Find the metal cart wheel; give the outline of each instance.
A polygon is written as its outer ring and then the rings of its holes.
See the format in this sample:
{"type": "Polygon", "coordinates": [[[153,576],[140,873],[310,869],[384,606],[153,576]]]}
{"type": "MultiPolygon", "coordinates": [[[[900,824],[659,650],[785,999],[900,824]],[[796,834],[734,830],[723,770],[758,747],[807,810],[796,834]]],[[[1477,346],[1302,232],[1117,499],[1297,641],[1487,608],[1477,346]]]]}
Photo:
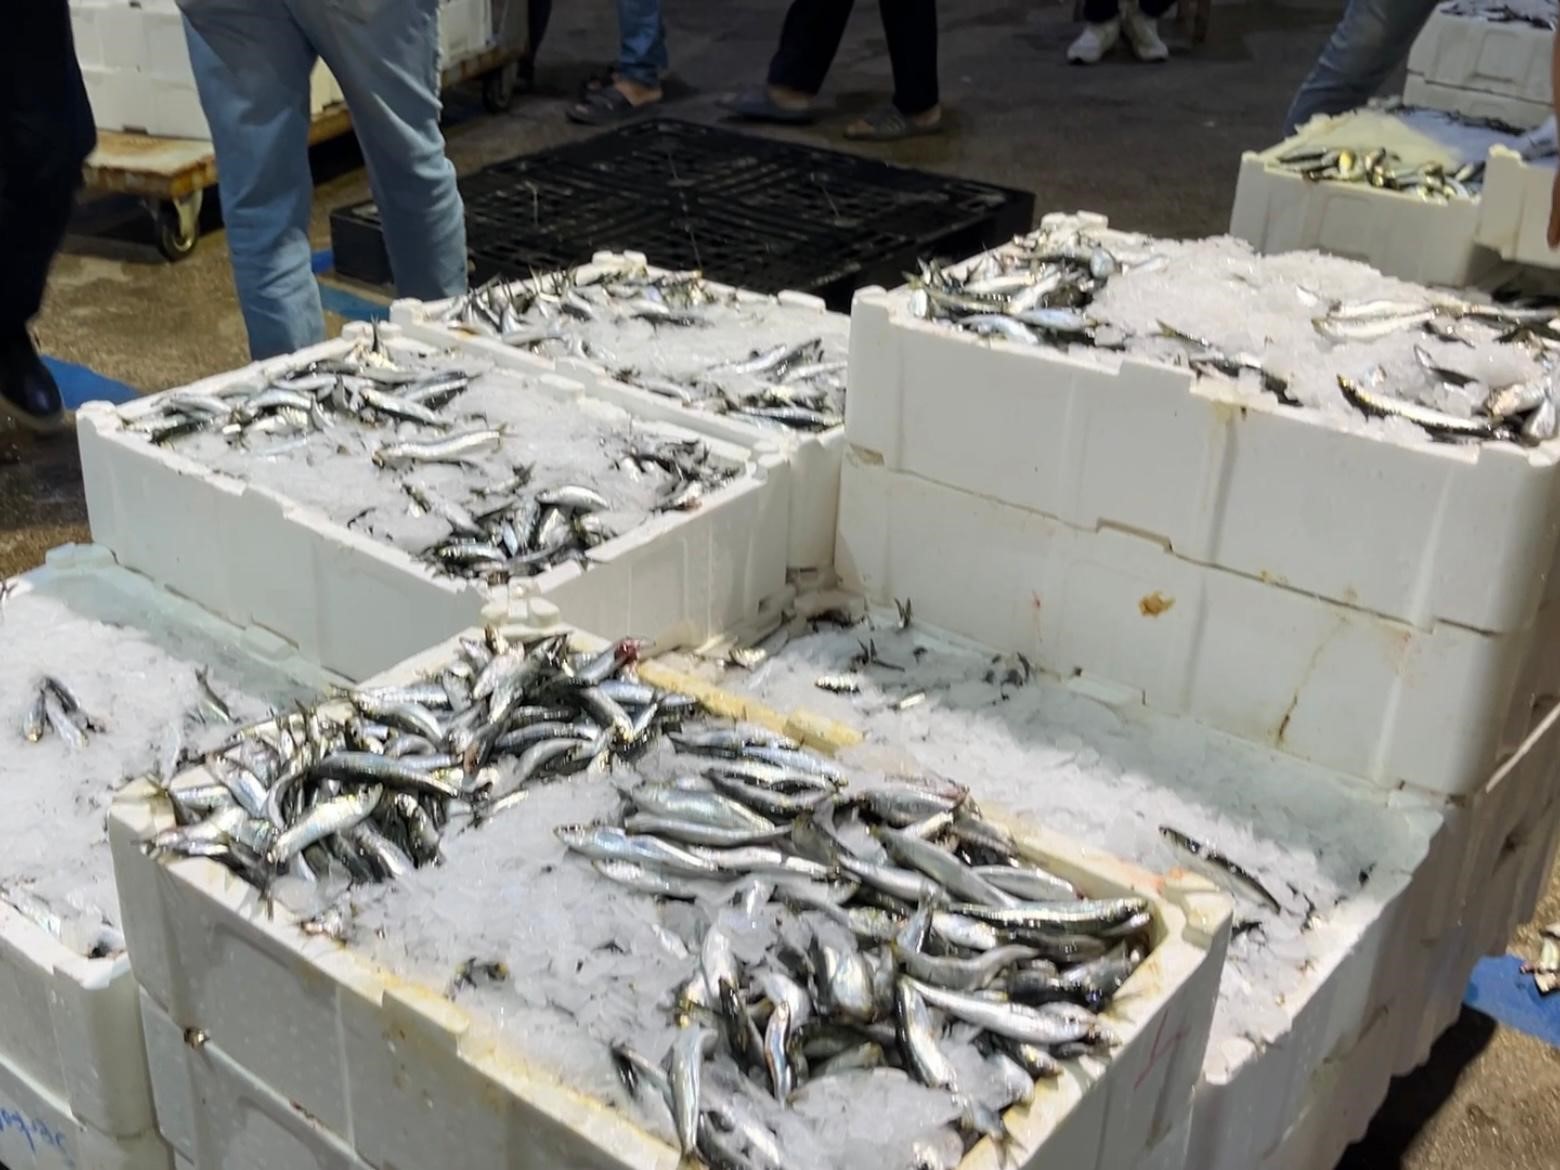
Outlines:
{"type": "Polygon", "coordinates": [[[203,192],[196,191],[189,195],[166,201],[148,201],[148,210],[152,217],[156,231],[158,249],[169,262],[178,262],[188,258],[193,252],[200,236],[199,218],[203,202],[203,192]]]}
{"type": "Polygon", "coordinates": [[[485,109],[491,113],[498,114],[508,112],[512,106],[517,87],[519,72],[518,62],[511,60],[486,74],[482,82],[482,98],[485,109]]]}

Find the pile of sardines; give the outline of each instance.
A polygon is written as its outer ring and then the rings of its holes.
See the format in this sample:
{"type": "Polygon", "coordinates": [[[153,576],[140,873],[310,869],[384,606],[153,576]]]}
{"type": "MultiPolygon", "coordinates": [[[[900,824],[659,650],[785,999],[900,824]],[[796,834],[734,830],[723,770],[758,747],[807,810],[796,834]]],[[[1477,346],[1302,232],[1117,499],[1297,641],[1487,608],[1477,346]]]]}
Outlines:
{"type": "MultiPolygon", "coordinates": [[[[605,879],[666,900],[731,896],[751,915],[769,906],[786,915],[780,944],[760,962],[744,962],[715,918],[702,936],[699,967],[669,1007],[679,1028],[668,1052],[648,1055],[618,1044],[613,1059],[630,1090],[664,1101],[683,1151],[711,1167],[775,1168],[790,1165],[774,1130],[722,1096],[702,1074],[722,1063],[782,1103],[803,1087],[848,1070],[891,1068],[949,1095],[958,1118],[945,1143],[920,1142],[915,1165],[949,1166],[981,1137],[1010,1141],[1001,1112],[1079,1055],[1106,1056],[1115,1038],[1098,1015],[1150,950],[1153,920],[1140,897],[1085,899],[1069,881],[1026,859],[1008,831],[983,816],[964,789],[948,783],[894,782],[850,792],[843,769],[782,737],[704,719],[695,700],[639,682],[633,668],[640,646],[626,639],[593,654],[572,653],[563,635],[516,643],[490,627],[435,676],[403,686],[361,687],[239,729],[201,759],[206,771],[196,783],[164,786],[178,823],[147,843],[153,855],[212,857],[263,891],[285,876],[321,884],[385,882],[438,860],[451,823],[478,830],[522,801],[532,786],[635,759],[663,734],[689,763],[687,775],[668,783],[622,784],[623,810],[614,823],[558,827],[558,837],[605,879]],[[989,1071],[979,1092],[967,1086],[945,1049],[954,1044],[977,1049],[989,1071]]],[[[341,898],[302,929],[343,939],[350,926],[341,898]]]]}
{"type": "Polygon", "coordinates": [[[1382,147],[1364,149],[1344,146],[1308,145],[1287,153],[1276,160],[1279,166],[1294,171],[1307,180],[1363,184],[1385,190],[1414,194],[1425,201],[1446,202],[1453,198],[1476,199],[1485,166],[1483,160],[1466,162],[1454,167],[1436,162],[1409,164],[1394,152],[1382,147]]]}
{"type": "Polygon", "coordinates": [[[570,654],[564,635],[516,645],[490,627],[482,639],[466,639],[460,657],[436,677],[404,686],[361,688],[239,728],[202,758],[210,782],[166,789],[179,824],[149,843],[154,855],[204,856],[220,861],[262,890],[284,875],[312,881],[328,872],[343,871],[358,883],[393,879],[438,859],[444,830],[454,816],[468,822],[496,815],[524,797],[527,785],[635,753],[697,709],[697,702],[620,677],[639,645],[628,639],[590,656],[570,654]]]}
{"type": "Polygon", "coordinates": [[[803,431],[817,431],[841,425],[847,361],[844,356],[827,354],[822,337],[755,350],[743,358],[710,364],[695,377],[622,365],[610,350],[592,346],[580,330],[584,325],[644,321],[659,330],[696,330],[713,326],[712,311],[731,297],[711,289],[698,272],[651,273],[643,264],[625,258],[598,261],[558,273],[507,283],[493,280],[455,301],[445,313],[444,323],[546,357],[573,356],[607,367],[618,381],[697,409],[719,412],[754,423],[803,431]]]}
{"type": "MultiPolygon", "coordinates": [[[[349,423],[369,429],[407,425],[431,433],[429,438],[391,438],[368,454],[376,469],[398,478],[414,514],[432,514],[448,524],[448,535],[422,551],[422,558],[440,573],[490,584],[536,575],[563,564],[583,560],[587,552],[620,534],[600,516],[614,507],[603,493],[582,484],[533,485],[531,468],[520,465],[505,480],[479,485],[466,500],[446,498],[416,478],[417,469],[439,464],[468,464],[503,447],[504,429],[485,425],[458,431],[439,412],[469,388],[472,376],[460,368],[414,368],[402,363],[382,344],[376,327],[371,337],[343,356],[310,361],[272,377],[263,388],[241,383],[211,392],[184,389],[164,396],[159,410],[133,422],[129,429],[160,445],[200,432],[219,432],[238,446],[263,436],[276,441],[263,450],[269,456],[349,423]]],[[[737,466],[712,457],[707,445],[696,439],[656,441],[642,438],[632,441],[616,463],[619,470],[640,480],[653,475],[661,485],[655,511],[690,511],[699,508],[708,492],[737,476],[737,466]]],[[[340,447],[341,458],[352,457],[349,447],[340,447]]]]}
{"type": "MultiPolygon", "coordinates": [[[[1480,385],[1479,378],[1438,361],[1421,346],[1414,349],[1424,377],[1414,385],[1395,384],[1379,366],[1366,379],[1336,378],[1343,399],[1365,417],[1405,419],[1440,441],[1506,440],[1534,446],[1560,434],[1560,393],[1553,372],[1560,355],[1560,309],[1553,304],[1516,305],[1477,302],[1438,291],[1417,300],[1380,299],[1343,303],[1299,287],[1297,294],[1310,309],[1314,331],[1332,344],[1365,343],[1408,331],[1468,347],[1487,341],[1524,347],[1544,369],[1543,375],[1528,382],[1497,386],[1480,385]],[[1431,405],[1437,393],[1449,387],[1477,391],[1481,405],[1469,416],[1454,414],[1431,405]]],[[[925,262],[911,284],[910,312],[922,319],[942,322],[961,330],[1030,346],[1079,344],[1124,350],[1131,340],[1120,329],[1090,316],[1088,309],[1113,276],[1164,266],[1162,254],[1126,260],[1118,257],[1085,230],[1065,226],[1055,230],[1041,229],[956,270],[925,262]]],[[[1200,375],[1254,376],[1262,389],[1287,407],[1301,406],[1285,378],[1266,368],[1260,356],[1223,351],[1211,341],[1160,322],[1157,336],[1185,348],[1185,364],[1200,375]]]]}
{"type": "Polygon", "coordinates": [[[703,936],[699,968],[670,1006],[680,1031],[660,1059],[619,1046],[612,1055],[629,1090],[665,1101],[684,1152],[721,1167],[777,1167],[789,1164],[771,1134],[699,1095],[706,1064],[724,1062],[783,1103],[806,1085],[845,1071],[887,1066],[954,1097],[958,1110],[953,1146],[922,1143],[916,1165],[947,1166],[984,1136],[1003,1146],[1011,1139],[1001,1115],[1008,1106],[1031,1099],[1034,1079],[1058,1076],[1065,1059],[1106,1053],[1114,1039],[1098,1014],[1142,961],[1150,946],[1151,916],[1141,898],[1085,899],[1068,881],[1025,859],[1009,832],[982,816],[965,789],[947,783],[872,787],[852,795],[840,768],[782,739],[750,729],[720,727],[672,733],[672,741],[693,763],[686,779],[622,788],[626,810],[618,824],[561,827],[558,837],[611,880],[663,898],[707,898],[709,882],[746,877],[734,898],[749,918],[771,905],[785,909],[780,944],[760,962],[743,963],[716,921],[703,936]],[[1000,1090],[994,1099],[967,1086],[944,1048],[952,1041],[978,1048],[1000,1090]]]}

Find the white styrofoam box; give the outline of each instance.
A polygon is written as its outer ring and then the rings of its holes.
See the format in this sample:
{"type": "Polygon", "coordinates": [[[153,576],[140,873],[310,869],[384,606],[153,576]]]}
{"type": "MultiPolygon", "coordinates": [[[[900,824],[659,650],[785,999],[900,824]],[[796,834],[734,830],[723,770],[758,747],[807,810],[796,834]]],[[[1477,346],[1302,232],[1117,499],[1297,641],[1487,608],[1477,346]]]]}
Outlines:
{"type": "Polygon", "coordinates": [[[235,1170],[369,1170],[340,1137],[243,1069],[215,1044],[189,1038],[144,991],[140,1001],[160,1133],[176,1155],[194,1166],[235,1170]]]}
{"type": "Polygon", "coordinates": [[[441,61],[444,67],[456,64],[487,49],[493,41],[492,14],[492,0],[441,0],[439,23],[441,61]]]}
{"type": "MultiPolygon", "coordinates": [[[[361,679],[494,614],[501,617],[514,596],[547,595],[579,626],[634,633],[664,644],[703,641],[748,615],[785,586],[786,495],[777,455],[759,455],[706,437],[711,453],[744,467],[736,479],[710,494],[696,512],[660,515],[589,552],[587,568],[567,564],[503,589],[439,576],[407,553],[350,530],[278,493],[213,472],[174,450],[162,450],[125,430],[125,423],[158,408],[155,396],[119,410],[99,404],[77,412],[86,499],[94,537],[126,564],[241,625],[259,625],[293,644],[308,658],[348,678],[361,679]]],[[[255,382],[301,361],[343,354],[362,333],[349,327],[342,340],[195,384],[206,389],[236,382],[255,382]]],[[[550,375],[533,380],[526,389],[565,401],[581,399],[579,385],[550,375]]],[[[693,438],[691,431],[652,422],[642,429],[673,438],[693,438]]],[[[397,345],[395,326],[385,326],[380,336],[397,345]]]]}
{"type": "Polygon", "coordinates": [[[1187,1148],[1191,1125],[1190,1113],[1179,1121],[1170,1132],[1161,1137],[1143,1157],[1132,1166],[1130,1170],[1187,1170],[1187,1148]]]}
{"type": "MultiPolygon", "coordinates": [[[[152,1107],[133,976],[128,955],[96,959],[84,957],[0,899],[0,1062],[85,1126],[108,1137],[133,1139],[153,1129],[152,1107]]],[[[116,564],[105,548],[67,546],[50,551],[45,566],[14,580],[15,596],[61,584],[77,597],[101,598],[115,613],[142,612],[158,630],[199,632],[213,641],[241,648],[307,685],[325,685],[329,676],[289,655],[285,646],[256,632],[236,629],[116,564]]]]}
{"type": "Polygon", "coordinates": [[[1461,286],[1474,281],[1494,265],[1494,259],[1475,248],[1475,230],[1480,213],[1479,200],[1454,199],[1443,203],[1427,202],[1411,192],[1397,192],[1361,183],[1312,181],[1278,163],[1278,159],[1305,145],[1378,145],[1395,151],[1409,161],[1450,157],[1430,139],[1383,112],[1367,109],[1332,117],[1315,117],[1289,138],[1264,151],[1243,151],[1229,231],[1265,254],[1313,249],[1365,262],[1387,274],[1422,283],[1461,286]]]}
{"type": "MultiPolygon", "coordinates": [[[[1471,907],[1479,905],[1504,857],[1522,849],[1543,849],[1542,840],[1535,847],[1531,838],[1544,836],[1549,824],[1546,815],[1560,797],[1560,720],[1548,704],[1531,715],[1519,748],[1476,789],[1442,806],[1443,828],[1432,850],[1430,893],[1420,920],[1419,942],[1433,942],[1452,927],[1470,921],[1471,907]]],[[[1410,793],[1395,793],[1388,796],[1389,804],[1418,802],[1410,793]]],[[[1553,642],[1540,642],[1533,648],[1536,654],[1553,654],[1553,642]]],[[[1482,910],[1475,917],[1482,920],[1487,915],[1482,910]]],[[[1503,944],[1510,928],[1498,939],[1503,944]]]]}
{"type": "Polygon", "coordinates": [[[1445,85],[1410,72],[1405,82],[1403,100],[1408,105],[1463,114],[1470,117],[1489,119],[1526,129],[1540,126],[1553,111],[1547,103],[1530,101],[1514,97],[1445,85]]]}
{"type": "Polygon", "coordinates": [[[170,1150],[152,1128],[131,1137],[110,1137],[83,1123],[62,1103],[0,1057],[0,1164],[11,1170],[170,1170],[170,1150]]]}
{"type": "Polygon", "coordinates": [[[1476,238],[1481,245],[1495,251],[1504,259],[1541,268],[1560,268],[1560,254],[1548,248],[1547,233],[1557,162],[1555,158],[1524,160],[1516,151],[1496,146],[1490,152],[1485,173],[1476,238]]]}
{"type": "MultiPolygon", "coordinates": [[[[1518,21],[1496,21],[1439,10],[1432,13],[1411,47],[1407,67],[1410,75],[1442,86],[1520,99],[1546,107],[1546,114],[1552,98],[1550,68],[1555,33],[1518,21]]],[[[1549,6],[1551,16],[1555,16],[1555,6],[1549,6]]]]}
{"type": "MultiPolygon", "coordinates": [[[[790,484],[790,523],[788,569],[813,571],[827,569],[832,563],[838,502],[839,468],[844,446],[843,427],[815,434],[776,427],[767,427],[710,411],[690,409],[671,399],[625,384],[603,365],[585,358],[548,359],[442,322],[453,301],[400,300],[391,305],[391,319],[413,337],[438,345],[467,347],[502,366],[531,372],[554,371],[585,386],[587,393],[623,407],[639,417],[674,423],[696,432],[755,449],[771,447],[785,453],[790,484]]],[[[807,311],[828,312],[822,299],[809,294],[787,291],[776,294],[781,303],[807,311]]],[[[705,282],[717,294],[768,301],[771,297],[712,282],[705,282]]],[[[595,264],[623,260],[646,264],[643,254],[602,252],[593,257],[595,264]]],[[[762,348],[762,337],[757,337],[754,348],[762,348]]]]}
{"type": "Polygon", "coordinates": [[[1375,1112],[1379,1109],[1390,1086],[1397,1014],[1383,1008],[1349,1050],[1328,1058],[1316,1071],[1307,1105],[1279,1141],[1254,1164],[1260,1170],[1322,1170],[1335,1165],[1349,1145],[1363,1137],[1375,1112]]]}
{"type": "Polygon", "coordinates": [[[885,466],[1092,530],[1115,527],[1161,540],[1178,557],[1243,573],[1426,628],[1442,621],[1494,633],[1523,628],[1533,618],[1560,545],[1560,442],[1525,451],[1510,444],[1408,446],[1335,429],[1320,415],[1237,398],[1229,386],[1168,365],[1079,354],[978,338],[910,315],[905,293],[859,292],[854,303],[846,435],[851,445],[879,456],[885,466]]]}
{"type": "MultiPolygon", "coordinates": [[[[252,889],[216,864],[193,859],[166,865],[146,857],[141,844],[170,820],[165,803],[149,786],[130,786],[115,803],[110,831],[127,937],[141,987],[180,1030],[198,1028],[223,1054],[348,1143],[365,1162],[408,1170],[445,1166],[455,1134],[470,1165],[672,1168],[677,1154],[620,1115],[536,1072],[511,1042],[430,987],[375,966],[354,949],[304,935],[283,907],[268,913],[252,889]]],[[[1208,883],[1191,875],[1155,876],[1030,826],[1013,826],[1023,849],[1091,893],[1136,893],[1154,904],[1157,937],[1152,952],[1104,1015],[1122,1042],[1105,1062],[1081,1061],[1058,1080],[1038,1085],[1034,1104],[1007,1118],[1026,1160],[1038,1151],[1062,1164],[1107,1170],[1134,1166],[1185,1117],[1209,1025],[1229,929],[1230,903],[1208,883]]],[[[449,643],[386,672],[381,682],[414,677],[448,658],[449,643]]],[[[965,1165],[982,1169],[997,1166],[997,1154],[983,1147],[965,1165]]]]}
{"type": "MultiPolygon", "coordinates": [[[[1470,792],[1487,778],[1501,752],[1506,713],[1514,702],[1531,703],[1516,693],[1531,646],[1523,633],[1485,635],[1446,623],[1423,630],[1259,579],[1181,559],[1155,540],[1112,528],[1086,532],[1041,514],[883,467],[852,447],[843,464],[837,569],[844,583],[880,604],[908,596],[922,619],[996,648],[1021,651],[1058,676],[1085,674],[1138,690],[1149,708],[1193,719],[1341,772],[1390,786],[1406,783],[1433,794],[1470,792]]],[[[1156,429],[1146,417],[1134,425],[1146,436],[1156,429]]]]}

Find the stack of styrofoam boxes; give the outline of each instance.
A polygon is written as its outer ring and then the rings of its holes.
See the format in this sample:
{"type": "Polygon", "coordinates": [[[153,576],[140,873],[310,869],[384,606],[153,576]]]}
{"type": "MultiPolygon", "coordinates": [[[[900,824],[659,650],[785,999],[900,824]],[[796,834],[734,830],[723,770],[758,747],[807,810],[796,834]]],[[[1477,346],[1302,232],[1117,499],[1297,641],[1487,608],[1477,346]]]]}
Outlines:
{"type": "MultiPolygon", "coordinates": [[[[279,493],[215,472],[169,447],[154,446],[131,427],[162,406],[158,395],[119,409],[96,403],[78,412],[77,427],[90,524],[96,542],[112,550],[119,560],[236,623],[267,629],[328,670],[359,680],[488,617],[502,617],[513,598],[545,594],[577,624],[641,635],[664,645],[702,642],[784,594],[787,501],[781,456],[704,438],[711,454],[742,469],[691,512],[663,513],[590,551],[584,567],[569,563],[502,588],[449,578],[394,546],[362,535],[279,493]]],[[[247,384],[261,389],[272,376],[305,362],[342,356],[367,335],[367,325],[351,324],[337,341],[197,383],[189,389],[209,393],[247,384]]],[[[515,389],[590,408],[592,401],[579,384],[551,374],[525,376],[499,369],[485,376],[511,381],[515,389]]],[[[652,436],[673,439],[697,438],[688,429],[648,420],[639,429],[652,436]]],[[[386,324],[377,333],[390,348],[423,349],[386,324]]]]}
{"type": "MultiPolygon", "coordinates": [[[[78,56],[99,129],[136,132],[161,137],[208,140],[211,134],[201,107],[188,54],[182,20],[175,0],[71,0],[71,16],[78,56]]],[[[317,63],[311,75],[310,112],[318,113],[343,99],[337,83],[323,63],[317,63]]]]}
{"type": "MultiPolygon", "coordinates": [[[[157,1132],[143,1042],[137,986],[126,953],[97,959],[84,957],[9,905],[0,893],[0,1165],[17,1170],[169,1170],[171,1154],[157,1132]]],[[[82,599],[87,614],[133,626],[140,622],[165,646],[193,636],[264,663],[267,670],[313,688],[329,678],[291,655],[287,647],[260,633],[233,628],[121,566],[102,548],[68,547],[51,551],[46,567],[18,579],[13,598],[34,591],[62,600],[82,599]]],[[[43,671],[54,664],[8,662],[7,669],[43,671]]]]}
{"type": "MultiPolygon", "coordinates": [[[[494,338],[477,336],[444,320],[453,302],[400,301],[391,306],[391,319],[411,337],[439,345],[461,344],[503,366],[528,371],[555,371],[585,386],[589,394],[621,405],[639,417],[666,421],[742,446],[774,445],[785,454],[786,476],[789,482],[790,531],[786,565],[791,572],[806,574],[809,581],[826,583],[832,570],[841,460],[845,445],[843,426],[816,434],[762,426],[708,411],[688,408],[673,400],[626,384],[601,364],[580,356],[553,360],[508,346],[494,338]]],[[[783,292],[772,298],[798,311],[828,314],[822,300],[806,293],[783,292]]],[[[648,267],[643,254],[602,252],[590,264],[648,267]]],[[[768,301],[770,297],[709,282],[710,291],[722,296],[768,301]]],[[[663,338],[663,350],[671,351],[680,340],[670,332],[663,338]]]]}
{"type": "Polygon", "coordinates": [[[867,290],[855,303],[836,568],[845,584],[881,603],[910,596],[918,618],[996,647],[1022,651],[1048,670],[1136,693],[1147,707],[1195,719],[1327,767],[1441,819],[1417,889],[1325,991],[1346,1003],[1323,1029],[1268,1053],[1211,1053],[1192,1126],[1189,1160],[1201,1170],[1244,1170],[1317,1132],[1298,1127],[1332,1080],[1369,1118],[1392,1073],[1412,1067],[1457,1001],[1476,955],[1504,944],[1507,923],[1530,911],[1557,832],[1556,769],[1560,732],[1549,731],[1509,770],[1496,767],[1533,730],[1543,696],[1553,695],[1560,523],[1560,445],[1406,446],[1332,428],[1320,418],[1236,397],[1232,389],[1177,368],[978,338],[910,315],[907,294],[867,290]]]}
{"type": "MultiPolygon", "coordinates": [[[[109,831],[125,924],[142,1004],[159,1126],[182,1158],[199,1166],[261,1165],[438,1170],[457,1149],[464,1164],[554,1170],[559,1166],[669,1170],[680,1162],[676,1152],[614,1110],[559,1083],[536,1066],[515,1042],[446,998],[443,988],[373,964],[358,948],[308,936],[284,907],[269,910],[248,886],[215,862],[193,859],[167,864],[147,857],[143,843],[169,823],[166,801],[147,785],[131,785],[115,803],[109,831]]],[[[1022,1163],[1114,1170],[1137,1166],[1180,1168],[1178,1118],[1185,1118],[1210,1024],[1230,925],[1229,901],[1202,878],[1153,875],[1032,826],[1012,824],[1021,850],[1096,896],[1134,894],[1150,901],[1156,918],[1155,948],[1104,1015],[1120,1042],[1104,1062],[1079,1062],[1060,1078],[1038,1084],[1034,1101],[1008,1114],[1022,1163]],[[1148,1139],[1167,1132],[1169,1146],[1148,1139]]],[[[698,689],[708,707],[808,738],[805,729],[747,699],[698,689]]],[[[377,684],[420,678],[450,659],[453,640],[384,673],[377,684]]],[[[558,629],[554,607],[542,600],[528,604],[513,632],[558,629]]],[[[962,1165],[969,1170],[995,1170],[1006,1157],[984,1143],[962,1165]]],[[[651,663],[642,674],[657,685],[679,685],[651,663]]],[[[199,770],[174,783],[198,783],[199,770]]]]}
{"type": "Polygon", "coordinates": [[[1229,231],[1263,253],[1314,249],[1362,261],[1390,275],[1427,284],[1463,286],[1477,281],[1498,264],[1497,256],[1476,245],[1482,200],[1454,198],[1444,202],[1426,201],[1413,192],[1399,192],[1359,182],[1312,181],[1277,160],[1308,147],[1386,148],[1395,152],[1409,165],[1435,161],[1455,167],[1465,159],[1436,139],[1427,126],[1407,123],[1393,111],[1369,107],[1334,117],[1318,116],[1273,148],[1243,152],[1229,231]]]}
{"type": "Polygon", "coordinates": [[[1527,8],[1536,16],[1554,22],[1560,12],[1554,0],[1452,0],[1434,11],[1411,48],[1404,99],[1408,104],[1498,120],[1526,129],[1540,125],[1552,112],[1551,65],[1554,32],[1519,20],[1504,18],[1511,11],[1527,8]]]}

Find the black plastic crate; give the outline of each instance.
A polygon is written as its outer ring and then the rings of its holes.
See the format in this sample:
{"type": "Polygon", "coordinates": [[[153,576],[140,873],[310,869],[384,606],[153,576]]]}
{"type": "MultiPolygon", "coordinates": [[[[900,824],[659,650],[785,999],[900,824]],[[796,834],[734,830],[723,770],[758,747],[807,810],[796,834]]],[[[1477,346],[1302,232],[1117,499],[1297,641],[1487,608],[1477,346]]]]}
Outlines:
{"type": "MultiPolygon", "coordinates": [[[[1035,198],[1030,193],[904,168],[874,160],[694,123],[662,119],[638,123],[593,138],[491,165],[461,180],[474,279],[528,274],[583,263],[600,250],[636,250],[663,268],[699,268],[713,280],[762,291],[793,289],[821,295],[832,308],[847,309],[853,289],[869,284],[897,285],[920,257],[962,258],[1030,228],[1035,198]]],[[[332,236],[337,272],[365,282],[387,284],[391,278],[376,207],[369,202],[332,213],[332,236]]]]}

